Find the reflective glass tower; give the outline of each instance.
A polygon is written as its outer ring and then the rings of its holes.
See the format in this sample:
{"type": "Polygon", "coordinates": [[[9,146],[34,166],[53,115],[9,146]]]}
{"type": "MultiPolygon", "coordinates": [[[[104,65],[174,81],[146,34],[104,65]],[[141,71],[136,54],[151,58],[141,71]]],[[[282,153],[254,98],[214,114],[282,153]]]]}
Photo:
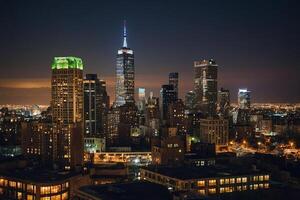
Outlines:
{"type": "Polygon", "coordinates": [[[195,61],[194,64],[195,75],[194,80],[194,90],[196,94],[197,102],[197,106],[204,114],[208,116],[212,116],[216,115],[217,101],[218,93],[217,86],[218,70],[218,66],[214,60],[210,59],[210,60],[195,61]]]}
{"type": "Polygon", "coordinates": [[[126,103],[134,103],[134,79],[135,75],[134,60],[134,55],[133,50],[127,47],[127,39],[126,24],[124,21],[123,40],[123,44],[122,48],[119,49],[117,54],[116,73],[116,89],[115,106],[120,106],[125,104],[126,103]]]}

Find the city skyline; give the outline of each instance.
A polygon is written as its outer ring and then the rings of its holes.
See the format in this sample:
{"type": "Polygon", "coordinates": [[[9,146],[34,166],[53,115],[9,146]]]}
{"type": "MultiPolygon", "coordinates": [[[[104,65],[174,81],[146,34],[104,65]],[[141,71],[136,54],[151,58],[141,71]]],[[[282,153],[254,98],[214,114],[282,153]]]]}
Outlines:
{"type": "Polygon", "coordinates": [[[299,51],[297,45],[299,41],[295,38],[300,29],[294,26],[297,16],[292,2],[268,2],[247,4],[237,3],[231,8],[224,2],[195,2],[195,8],[181,2],[172,4],[168,2],[138,3],[131,2],[125,5],[121,2],[116,6],[109,3],[95,3],[95,8],[84,2],[79,1],[73,4],[61,3],[54,12],[49,12],[57,4],[48,2],[44,5],[30,3],[24,4],[6,3],[0,16],[5,31],[1,32],[2,47],[0,48],[2,64],[0,66],[0,103],[27,104],[48,104],[50,100],[50,67],[52,58],[56,56],[77,56],[82,58],[85,64],[85,73],[97,73],[99,77],[107,82],[108,92],[114,102],[115,62],[115,51],[121,44],[122,20],[127,19],[128,23],[130,46],[137,52],[135,63],[136,67],[135,88],[144,87],[147,92],[152,91],[158,96],[161,85],[168,83],[167,76],[169,72],[178,72],[180,76],[179,85],[180,99],[189,91],[193,89],[193,62],[202,59],[215,59],[220,66],[219,81],[219,86],[231,90],[231,102],[237,102],[238,88],[247,88],[252,91],[253,102],[299,102],[300,96],[294,92],[299,90],[298,78],[299,72],[299,61],[295,58],[299,51]],[[206,9],[194,12],[198,5],[206,9]],[[72,7],[69,11],[61,13],[68,6],[72,7]],[[289,54],[287,49],[293,49],[294,54],[289,54]],[[39,8],[47,14],[41,16],[39,8]],[[231,15],[232,10],[241,15],[231,15]],[[101,8],[106,11],[102,13],[96,9],[101,8]],[[113,16],[113,7],[117,14],[113,16]],[[56,29],[62,29],[58,34],[56,29]],[[158,16],[162,19],[157,22],[158,16]],[[127,12],[121,10],[125,7],[127,12]],[[140,18],[136,17],[144,13],[140,18]],[[156,81],[152,81],[155,75],[156,81]]]}

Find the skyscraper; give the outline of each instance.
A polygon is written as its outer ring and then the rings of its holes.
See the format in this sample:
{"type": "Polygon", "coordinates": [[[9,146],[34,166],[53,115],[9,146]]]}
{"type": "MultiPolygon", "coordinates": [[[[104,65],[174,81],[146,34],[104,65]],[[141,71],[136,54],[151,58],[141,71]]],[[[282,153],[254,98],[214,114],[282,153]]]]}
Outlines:
{"type": "Polygon", "coordinates": [[[176,101],[176,93],[174,89],[173,85],[162,85],[162,87],[160,91],[161,98],[160,99],[160,104],[161,116],[162,120],[167,120],[168,118],[168,110],[169,106],[171,103],[176,101]]]}
{"type": "Polygon", "coordinates": [[[143,113],[145,110],[145,105],[146,101],[145,103],[146,99],[145,92],[145,88],[138,88],[138,102],[137,104],[139,112],[143,113]]]}
{"type": "Polygon", "coordinates": [[[249,91],[246,89],[239,89],[238,96],[238,105],[240,109],[250,109],[250,91],[249,91]]]}
{"type": "Polygon", "coordinates": [[[134,55],[133,50],[127,47],[127,38],[126,25],[124,21],[123,40],[123,44],[122,48],[118,50],[117,56],[116,71],[116,91],[115,106],[120,106],[125,104],[126,103],[134,103],[134,80],[135,74],[134,59],[134,55]]]}
{"type": "Polygon", "coordinates": [[[173,85],[174,89],[176,93],[176,99],[178,99],[178,95],[179,95],[178,91],[179,77],[178,72],[172,72],[170,73],[169,74],[169,85],[173,85]]]}
{"type": "Polygon", "coordinates": [[[208,116],[215,116],[216,114],[217,100],[218,93],[217,86],[218,70],[218,66],[214,60],[210,59],[210,60],[195,61],[194,64],[195,75],[194,80],[194,90],[196,94],[197,101],[197,105],[198,109],[208,116]]]}
{"type": "Polygon", "coordinates": [[[51,101],[53,129],[53,154],[54,160],[67,169],[78,165],[82,165],[83,161],[83,64],[81,58],[71,57],[55,57],[52,64],[52,79],[51,83],[52,95],[51,101]]]}
{"type": "Polygon", "coordinates": [[[106,124],[105,120],[105,116],[108,110],[109,105],[108,104],[108,98],[106,90],[105,82],[99,80],[97,76],[97,74],[86,74],[86,76],[83,83],[84,83],[84,123],[85,137],[97,137],[102,136],[104,135],[105,125],[106,124]]]}
{"type": "Polygon", "coordinates": [[[230,117],[229,116],[230,102],[230,94],[229,90],[228,90],[221,88],[218,93],[218,114],[223,117],[226,118],[230,117]]]}

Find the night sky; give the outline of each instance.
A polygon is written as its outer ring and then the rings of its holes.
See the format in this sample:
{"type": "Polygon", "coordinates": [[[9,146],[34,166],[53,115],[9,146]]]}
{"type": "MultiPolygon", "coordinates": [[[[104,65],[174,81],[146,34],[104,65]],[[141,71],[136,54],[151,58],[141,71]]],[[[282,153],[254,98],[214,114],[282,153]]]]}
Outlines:
{"type": "Polygon", "coordinates": [[[115,61],[117,50],[122,44],[122,31],[123,19],[127,20],[128,40],[128,46],[134,50],[135,54],[136,80],[136,87],[145,87],[148,92],[153,90],[157,96],[161,85],[167,83],[169,72],[178,71],[180,78],[180,96],[183,97],[187,91],[193,89],[193,62],[196,60],[214,58],[219,65],[219,86],[230,89],[232,101],[236,101],[238,88],[247,88],[252,91],[253,102],[300,102],[300,23],[299,1],[277,0],[261,0],[237,1],[223,0],[215,1],[211,0],[159,1],[133,1],[129,0],[113,1],[94,1],[90,0],[74,1],[33,1],[1,0],[0,8],[0,104],[49,104],[50,94],[51,60],[55,56],[78,56],[84,60],[84,73],[97,73],[103,79],[107,81],[109,94],[114,99],[114,87],[115,61]]]}

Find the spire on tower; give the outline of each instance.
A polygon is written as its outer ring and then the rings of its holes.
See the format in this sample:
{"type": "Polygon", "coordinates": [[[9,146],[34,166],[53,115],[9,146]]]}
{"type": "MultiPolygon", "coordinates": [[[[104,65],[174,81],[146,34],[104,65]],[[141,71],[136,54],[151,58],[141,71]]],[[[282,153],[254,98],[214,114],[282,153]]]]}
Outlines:
{"type": "Polygon", "coordinates": [[[123,34],[123,47],[127,48],[127,39],[126,36],[127,38],[126,27],[126,20],[124,20],[123,34]]]}

